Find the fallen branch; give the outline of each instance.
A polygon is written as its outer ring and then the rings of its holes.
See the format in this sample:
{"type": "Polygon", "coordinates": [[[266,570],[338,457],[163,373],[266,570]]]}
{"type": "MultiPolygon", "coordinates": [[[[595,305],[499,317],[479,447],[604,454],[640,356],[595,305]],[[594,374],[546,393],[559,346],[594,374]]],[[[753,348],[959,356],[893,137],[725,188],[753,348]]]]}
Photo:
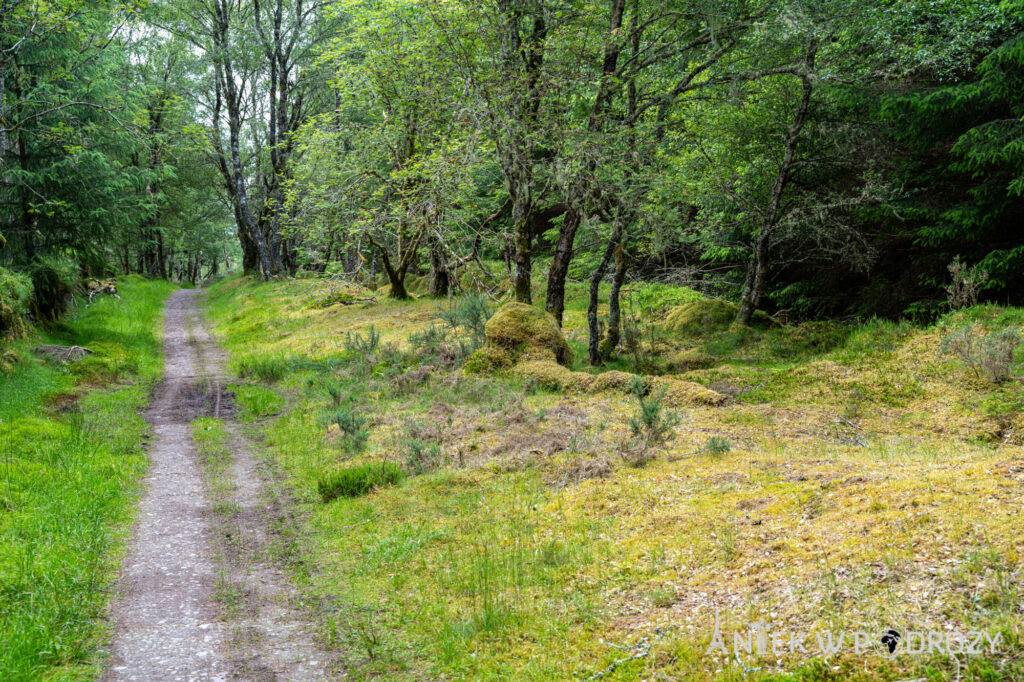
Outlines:
{"type": "Polygon", "coordinates": [[[33,348],[33,352],[63,363],[73,362],[77,362],[81,360],[87,355],[95,353],[90,349],[79,346],[44,345],[33,348]]]}
{"type": "Polygon", "coordinates": [[[112,296],[118,300],[122,300],[117,293],[115,288],[111,286],[105,286],[95,289],[91,289],[88,293],[88,303],[91,304],[94,297],[100,294],[107,294],[112,296]]]}
{"type": "Polygon", "coordinates": [[[653,641],[657,640],[666,632],[660,628],[655,630],[655,636],[654,640],[645,637],[635,644],[628,647],[615,647],[625,651],[634,651],[631,655],[627,657],[613,661],[609,666],[588,677],[584,678],[584,682],[588,682],[600,679],[612,672],[620,666],[631,661],[645,658],[649,653],[653,645],[653,641]]]}
{"type": "Polygon", "coordinates": [[[112,279],[103,281],[92,279],[88,279],[86,283],[88,303],[91,304],[95,296],[102,294],[107,294],[112,296],[121,301],[121,299],[117,292],[117,287],[116,280],[112,279]]]}
{"type": "Polygon", "coordinates": [[[857,430],[858,431],[862,431],[862,427],[848,419],[844,417],[840,416],[836,418],[838,421],[847,425],[857,430]]]}
{"type": "Polygon", "coordinates": [[[849,420],[839,416],[838,418],[833,420],[835,431],[835,438],[841,442],[854,444],[863,447],[867,447],[869,443],[865,437],[861,435],[862,431],[861,427],[849,420]],[[847,433],[840,433],[844,426],[847,433]]]}

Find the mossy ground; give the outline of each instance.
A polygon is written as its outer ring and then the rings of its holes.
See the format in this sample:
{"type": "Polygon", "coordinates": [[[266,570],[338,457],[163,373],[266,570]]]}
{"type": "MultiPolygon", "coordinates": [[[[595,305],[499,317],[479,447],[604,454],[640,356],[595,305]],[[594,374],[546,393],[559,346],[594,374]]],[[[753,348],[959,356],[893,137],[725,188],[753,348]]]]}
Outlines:
{"type": "Polygon", "coordinates": [[[148,427],[141,415],[161,368],[160,341],[163,300],[174,288],[170,284],[129,277],[120,281],[122,301],[106,297],[71,314],[63,324],[14,345],[18,361],[9,372],[0,372],[0,643],[0,676],[3,680],[92,679],[99,673],[97,650],[108,635],[104,619],[120,552],[125,542],[139,481],[145,469],[144,440],[148,427]],[[85,345],[97,353],[67,368],[35,357],[29,349],[38,343],[85,345]]]}
{"type": "MultiPolygon", "coordinates": [[[[944,327],[968,318],[1020,325],[1022,312],[976,308],[926,330],[880,321],[857,327],[821,326],[723,330],[713,336],[655,340],[669,352],[692,350],[714,357],[713,366],[681,375],[731,397],[725,406],[686,406],[675,439],[645,468],[626,466],[620,453],[637,401],[620,390],[572,396],[515,380],[433,371],[411,386],[395,382],[384,359],[358,369],[343,333],[374,328],[396,345],[430,323],[436,304],[426,300],[317,308],[303,302],[304,283],[256,284],[233,278],[211,290],[210,313],[234,359],[264,357],[339,360],[329,380],[340,382],[345,402],[368,418],[369,442],[355,448],[320,418],[332,401],[319,387],[325,375],[293,363],[276,387],[289,401],[283,415],[258,423],[268,451],[284,470],[307,517],[310,570],[303,578],[324,643],[344,653],[353,677],[398,679],[571,679],[594,674],[650,644],[647,654],[614,668],[603,679],[949,679],[1023,679],[1021,506],[1024,501],[1024,454],[1014,430],[1021,409],[1010,388],[997,389],[937,351],[944,327]],[[737,660],[704,656],[717,609],[728,633],[747,621],[767,620],[775,630],[987,629],[1002,635],[1000,650],[987,656],[885,658],[848,653],[825,661],[789,655],[737,660]],[[334,466],[386,458],[410,466],[430,451],[435,459],[397,486],[322,504],[317,481],[334,466]],[[732,445],[716,454],[705,446],[713,436],[732,445]]],[[[582,320],[571,304],[566,324],[570,341],[582,334],[582,320]]]]}

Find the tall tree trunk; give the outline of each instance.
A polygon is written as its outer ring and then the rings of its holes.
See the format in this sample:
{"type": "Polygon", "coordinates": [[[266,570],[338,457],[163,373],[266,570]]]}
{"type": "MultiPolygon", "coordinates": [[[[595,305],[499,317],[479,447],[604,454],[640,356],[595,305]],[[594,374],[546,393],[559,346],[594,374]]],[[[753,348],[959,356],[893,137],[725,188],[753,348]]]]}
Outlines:
{"type": "Polygon", "coordinates": [[[451,290],[451,273],[445,255],[437,238],[433,237],[430,241],[430,271],[429,296],[433,298],[443,298],[448,296],[451,290]]]}
{"type": "Polygon", "coordinates": [[[297,243],[297,239],[295,236],[284,239],[282,246],[282,263],[285,273],[290,277],[294,277],[298,271],[299,265],[299,259],[297,243]]]}
{"type": "Polygon", "coordinates": [[[157,265],[157,271],[161,279],[167,279],[167,272],[165,256],[165,250],[162,230],[157,229],[156,233],[157,237],[157,247],[156,251],[157,265]]]}
{"type": "Polygon", "coordinates": [[[227,247],[227,242],[226,235],[224,231],[221,232],[222,242],[223,259],[225,263],[225,270],[230,271],[231,267],[231,263],[227,247]]]}
{"type": "MultiPolygon", "coordinates": [[[[602,75],[587,122],[587,128],[590,133],[599,132],[603,126],[605,114],[612,98],[619,58],[621,53],[620,37],[626,0],[611,0],[608,33],[605,42],[602,63],[602,75]]],[[[565,280],[574,251],[573,247],[576,234],[581,221],[581,209],[571,205],[560,228],[549,275],[545,310],[554,315],[561,327],[564,311],[565,280]]],[[[592,161],[588,166],[588,174],[593,172],[595,167],[592,161]]],[[[570,194],[582,194],[581,188],[575,188],[570,194]]],[[[577,203],[577,197],[570,197],[569,204],[577,203]]]]}
{"type": "Polygon", "coordinates": [[[401,300],[406,300],[410,298],[404,284],[406,273],[405,269],[393,267],[388,254],[385,249],[378,247],[382,263],[389,281],[391,289],[389,296],[394,299],[401,300]]]}
{"type": "Polygon", "coordinates": [[[359,256],[358,250],[354,244],[349,244],[347,251],[345,263],[345,270],[346,274],[353,275],[356,273],[359,261],[358,255],[359,256]]]}
{"type": "Polygon", "coordinates": [[[255,274],[259,275],[259,255],[247,229],[245,229],[244,221],[240,214],[236,203],[234,207],[236,216],[237,234],[242,251],[242,263],[243,275],[248,276],[255,274]]]}
{"type": "Polygon", "coordinates": [[[761,228],[754,246],[754,251],[744,286],[736,323],[747,326],[751,323],[754,312],[758,309],[764,291],[769,265],[769,246],[772,235],[779,221],[782,195],[791,177],[795,157],[795,153],[813,91],[813,74],[818,42],[814,38],[810,44],[806,58],[806,68],[800,76],[802,81],[802,94],[786,138],[784,156],[776,176],[769,203],[761,222],[761,228]]]}
{"type": "Polygon", "coordinates": [[[322,263],[317,265],[316,269],[321,273],[325,272],[332,261],[334,250],[334,246],[338,232],[332,230],[329,237],[328,242],[325,249],[322,263]]]}
{"type": "Polygon", "coordinates": [[[502,22],[502,66],[507,81],[522,84],[509,92],[511,96],[502,110],[493,112],[495,120],[511,120],[512,126],[500,125],[495,132],[499,141],[500,163],[512,203],[513,239],[513,289],[516,302],[532,303],[532,250],[533,232],[532,215],[534,198],[533,191],[536,142],[534,136],[542,95],[542,72],[548,28],[547,23],[547,8],[542,0],[524,5],[513,0],[499,0],[498,7],[502,22]]]}
{"type": "Polygon", "coordinates": [[[513,285],[515,301],[528,304],[532,303],[532,245],[533,235],[532,222],[530,214],[532,202],[527,193],[526,198],[521,195],[514,198],[512,210],[514,229],[514,237],[515,251],[513,257],[513,285]]]}
{"type": "Polygon", "coordinates": [[[220,96],[222,91],[228,115],[230,176],[236,208],[236,218],[240,219],[239,232],[247,232],[255,250],[263,277],[268,278],[274,275],[273,263],[268,246],[258,223],[254,217],[249,204],[247,181],[241,159],[242,100],[231,57],[233,43],[230,38],[232,5],[226,0],[214,0],[215,23],[212,27],[215,48],[214,55],[218,91],[215,126],[219,120],[220,96]]]}
{"type": "Polygon", "coordinates": [[[628,255],[626,251],[626,239],[624,235],[616,247],[614,253],[615,268],[609,296],[609,323],[604,343],[602,344],[605,355],[610,355],[618,348],[621,338],[621,316],[620,293],[628,268],[628,255]]]}
{"type": "Polygon", "coordinates": [[[574,241],[581,219],[578,211],[571,207],[566,212],[559,231],[549,272],[545,309],[556,318],[558,325],[562,326],[564,311],[565,285],[568,271],[574,251],[574,241]]]}
{"type": "Polygon", "coordinates": [[[587,317],[589,337],[588,342],[588,359],[592,366],[600,365],[602,360],[600,350],[600,331],[598,321],[599,289],[601,283],[622,237],[622,230],[621,223],[616,221],[612,234],[605,249],[602,259],[591,276],[587,317]]]}
{"type": "Polygon", "coordinates": [[[404,284],[405,277],[416,257],[419,246],[428,229],[425,221],[410,238],[399,240],[398,257],[398,264],[393,264],[387,250],[383,245],[379,244],[369,235],[366,235],[375,252],[380,254],[381,260],[391,286],[390,297],[402,300],[410,298],[404,284]]]}

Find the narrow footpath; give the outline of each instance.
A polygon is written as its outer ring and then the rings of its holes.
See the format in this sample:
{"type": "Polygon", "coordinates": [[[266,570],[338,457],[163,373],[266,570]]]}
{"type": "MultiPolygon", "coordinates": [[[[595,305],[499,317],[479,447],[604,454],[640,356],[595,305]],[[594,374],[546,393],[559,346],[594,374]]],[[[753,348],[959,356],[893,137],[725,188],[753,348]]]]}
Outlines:
{"type": "Polygon", "coordinates": [[[115,629],[106,680],[324,680],[332,677],[327,659],[317,650],[301,613],[292,606],[298,598],[284,570],[275,564],[275,529],[280,526],[280,506],[268,490],[268,476],[237,426],[228,421],[231,480],[217,482],[221,496],[226,488],[230,504],[215,504],[204,478],[204,470],[191,437],[191,422],[199,416],[222,417],[230,414],[230,395],[224,392],[224,355],[204,326],[199,305],[201,290],[174,291],[166,306],[164,346],[166,371],[146,415],[154,430],[149,450],[150,466],[112,617],[115,629]]]}

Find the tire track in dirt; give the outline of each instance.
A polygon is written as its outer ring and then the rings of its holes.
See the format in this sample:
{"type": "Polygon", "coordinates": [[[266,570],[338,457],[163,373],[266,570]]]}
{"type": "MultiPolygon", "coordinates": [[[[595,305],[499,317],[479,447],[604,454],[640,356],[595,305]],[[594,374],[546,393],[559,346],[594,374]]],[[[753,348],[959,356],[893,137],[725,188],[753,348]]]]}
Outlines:
{"type": "MultiPolygon", "coordinates": [[[[221,580],[238,599],[232,623],[230,647],[236,675],[245,680],[287,680],[297,682],[313,682],[330,678],[328,659],[315,646],[304,619],[292,605],[298,595],[276,557],[287,553],[280,533],[290,522],[285,503],[276,496],[272,482],[272,472],[255,457],[251,445],[235,422],[225,421],[231,461],[226,473],[230,473],[229,492],[217,503],[216,534],[220,541],[217,548],[223,573],[221,580]]],[[[189,321],[200,364],[209,376],[224,376],[226,359],[215,338],[205,329],[198,306],[191,311],[189,321]]],[[[209,403],[226,406],[231,396],[220,397],[221,388],[216,384],[214,390],[218,395],[209,403]]]]}
{"type": "Polygon", "coordinates": [[[120,589],[122,596],[113,608],[114,632],[112,658],[106,680],[230,680],[230,665],[224,656],[225,630],[212,596],[218,572],[212,556],[210,528],[207,519],[209,510],[195,448],[190,437],[190,423],[194,416],[187,404],[193,378],[197,373],[195,353],[188,343],[186,316],[195,306],[195,291],[175,291],[166,304],[164,342],[165,364],[163,381],[158,387],[146,415],[154,430],[149,449],[150,463],[133,538],[123,568],[120,589]]]}
{"type": "Polygon", "coordinates": [[[291,605],[297,595],[285,572],[275,565],[273,531],[267,529],[279,504],[267,504],[268,494],[258,465],[246,440],[234,425],[227,424],[230,435],[230,511],[213,507],[209,486],[204,486],[204,471],[191,438],[191,421],[221,409],[220,373],[223,369],[223,353],[203,325],[198,302],[202,294],[196,290],[174,291],[166,306],[164,347],[165,375],[145,416],[153,427],[148,473],[130,548],[123,567],[118,599],[111,612],[115,626],[111,659],[104,680],[322,680],[331,678],[325,658],[316,648],[304,619],[291,605]],[[243,597],[243,608],[227,610],[216,598],[227,587],[243,597]]]}

